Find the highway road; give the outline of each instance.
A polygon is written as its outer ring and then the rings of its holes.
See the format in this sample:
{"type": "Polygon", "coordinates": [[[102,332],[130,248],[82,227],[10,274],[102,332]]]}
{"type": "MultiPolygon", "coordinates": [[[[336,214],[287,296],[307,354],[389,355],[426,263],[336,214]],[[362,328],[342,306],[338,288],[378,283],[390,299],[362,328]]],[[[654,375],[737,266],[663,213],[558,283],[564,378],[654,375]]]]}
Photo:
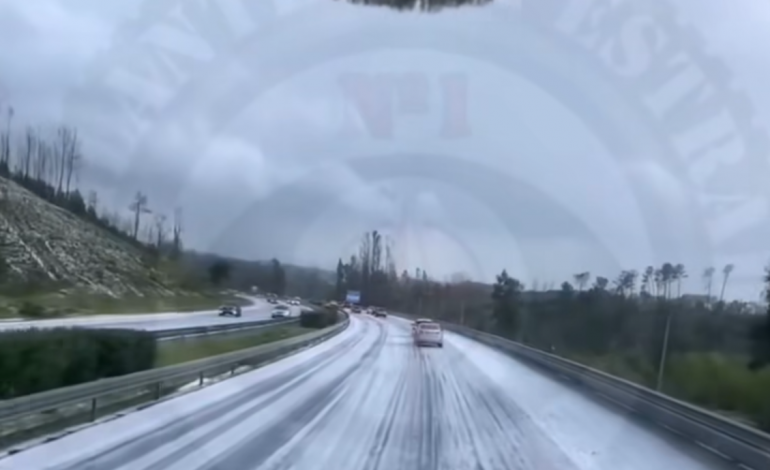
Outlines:
{"type": "Polygon", "coordinates": [[[396,318],[378,319],[354,314],[349,329],[329,341],[271,365],[29,449],[0,461],[0,470],[316,470],[320,469],[391,470],[708,470],[734,468],[711,452],[640,423],[627,413],[609,407],[494,350],[461,336],[446,333],[444,349],[413,347],[407,322],[396,318]]]}
{"type": "MultiPolygon", "coordinates": [[[[77,326],[91,328],[120,328],[146,330],[160,330],[236,323],[270,319],[271,310],[274,306],[261,299],[253,299],[254,305],[242,307],[242,317],[218,317],[218,311],[212,310],[208,311],[148,314],[102,315],[61,319],[12,322],[0,322],[0,331],[31,327],[48,328],[62,326],[77,326]]],[[[299,307],[291,307],[293,315],[299,315],[299,307]]]]}

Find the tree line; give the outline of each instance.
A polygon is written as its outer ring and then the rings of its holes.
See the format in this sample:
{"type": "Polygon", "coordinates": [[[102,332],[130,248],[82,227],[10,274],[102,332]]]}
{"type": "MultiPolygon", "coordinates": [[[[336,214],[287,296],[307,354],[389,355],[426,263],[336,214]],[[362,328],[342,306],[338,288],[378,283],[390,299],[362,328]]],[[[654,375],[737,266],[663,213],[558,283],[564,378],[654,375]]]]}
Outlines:
{"type": "MultiPolygon", "coordinates": [[[[764,366],[770,362],[770,310],[762,312],[746,302],[723,300],[734,265],[723,266],[720,277],[714,267],[702,271],[703,295],[682,293],[682,280],[688,276],[684,264],[664,263],[658,267],[649,266],[642,270],[625,270],[613,278],[581,272],[564,281],[559,288],[528,288],[506,270],[501,271],[492,285],[472,281],[465,275],[457,274],[443,281],[435,280],[423,269],[398,274],[392,255],[392,247],[378,231],[364,233],[358,251],[346,261],[338,260],[333,297],[341,301],[348,290],[360,291],[362,303],[460,324],[509,338],[586,364],[703,406],[730,413],[766,429],[770,428],[770,402],[765,398],[770,390],[770,372],[764,366]]],[[[770,287],[770,270],[765,279],[770,287]]]]}
{"type": "Polygon", "coordinates": [[[127,207],[130,214],[100,205],[98,194],[94,191],[83,194],[77,184],[80,174],[86,163],[82,142],[76,129],[65,125],[49,128],[29,125],[21,129],[15,129],[14,108],[10,106],[0,107],[5,119],[4,125],[0,131],[0,175],[13,181],[43,199],[109,231],[114,235],[140,248],[162,249],[176,255],[182,252],[182,208],[176,208],[171,223],[167,215],[150,209],[148,197],[139,190],[127,207]]]}

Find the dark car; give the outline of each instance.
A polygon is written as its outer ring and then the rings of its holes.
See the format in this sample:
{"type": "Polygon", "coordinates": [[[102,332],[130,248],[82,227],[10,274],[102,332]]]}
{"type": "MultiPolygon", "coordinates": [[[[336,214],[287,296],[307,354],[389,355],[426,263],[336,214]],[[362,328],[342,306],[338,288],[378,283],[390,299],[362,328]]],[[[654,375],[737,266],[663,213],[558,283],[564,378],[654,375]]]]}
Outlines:
{"type": "Polygon", "coordinates": [[[358,306],[353,306],[352,308],[352,312],[355,313],[361,313],[361,308],[358,306]]]}
{"type": "Polygon", "coordinates": [[[241,317],[241,306],[232,306],[228,305],[220,307],[219,312],[219,316],[224,316],[241,317]]]}
{"type": "Polygon", "coordinates": [[[278,304],[278,299],[276,295],[274,294],[268,294],[266,298],[267,298],[267,302],[271,304],[278,304]]]}
{"type": "Polygon", "coordinates": [[[382,318],[386,318],[387,317],[387,313],[386,310],[382,309],[374,309],[373,314],[376,317],[382,318]]]}

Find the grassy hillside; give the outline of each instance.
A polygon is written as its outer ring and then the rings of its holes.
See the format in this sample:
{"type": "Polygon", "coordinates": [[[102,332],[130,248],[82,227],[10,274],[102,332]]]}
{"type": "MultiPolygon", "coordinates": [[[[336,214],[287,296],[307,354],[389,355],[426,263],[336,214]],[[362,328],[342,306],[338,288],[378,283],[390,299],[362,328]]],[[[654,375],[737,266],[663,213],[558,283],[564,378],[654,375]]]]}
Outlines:
{"type": "Polygon", "coordinates": [[[9,179],[0,177],[0,246],[3,280],[5,285],[35,287],[44,290],[56,287],[73,287],[96,294],[115,296],[151,294],[170,295],[174,294],[173,282],[166,273],[152,266],[142,250],[66,210],[44,200],[9,179]]]}
{"type": "Polygon", "coordinates": [[[213,308],[224,302],[243,302],[230,293],[220,293],[205,283],[205,268],[193,274],[188,266],[184,267],[153,250],[150,246],[130,240],[125,234],[118,233],[39,196],[12,179],[0,176],[0,317],[22,316],[36,318],[78,314],[147,313],[162,311],[187,311],[213,308]],[[203,280],[191,286],[188,280],[192,274],[203,280]]]}

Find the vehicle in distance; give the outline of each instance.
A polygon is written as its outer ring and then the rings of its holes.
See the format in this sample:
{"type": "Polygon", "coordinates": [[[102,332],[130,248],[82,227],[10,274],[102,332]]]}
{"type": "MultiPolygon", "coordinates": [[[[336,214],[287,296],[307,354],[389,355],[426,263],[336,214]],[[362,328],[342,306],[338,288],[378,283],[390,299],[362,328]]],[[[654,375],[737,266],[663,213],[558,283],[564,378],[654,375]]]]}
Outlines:
{"type": "Polygon", "coordinates": [[[239,306],[226,305],[219,308],[219,316],[224,316],[241,317],[241,307],[239,306]]]}
{"type": "Polygon", "coordinates": [[[426,318],[417,318],[412,324],[412,334],[416,333],[418,325],[422,324],[423,323],[429,323],[434,322],[430,319],[426,318]]]}
{"type": "Polygon", "coordinates": [[[361,313],[361,308],[358,306],[356,305],[352,307],[352,312],[355,313],[361,313]]]}
{"type": "Polygon", "coordinates": [[[278,302],[277,296],[274,294],[268,294],[266,297],[267,301],[272,304],[277,304],[278,302]]]}
{"type": "Polygon", "coordinates": [[[385,309],[379,308],[375,308],[377,309],[373,309],[373,314],[375,317],[382,318],[386,318],[387,316],[387,312],[385,309]]]}
{"type": "Polygon", "coordinates": [[[291,316],[290,306],[284,305],[277,305],[273,310],[271,314],[271,318],[287,318],[291,316]]]}
{"type": "Polygon", "coordinates": [[[418,347],[428,345],[434,345],[443,348],[443,332],[441,327],[438,323],[432,322],[424,322],[417,325],[414,339],[415,343],[418,347]]]}
{"type": "Polygon", "coordinates": [[[296,298],[289,300],[288,304],[298,306],[300,305],[300,300],[296,298]]]}

